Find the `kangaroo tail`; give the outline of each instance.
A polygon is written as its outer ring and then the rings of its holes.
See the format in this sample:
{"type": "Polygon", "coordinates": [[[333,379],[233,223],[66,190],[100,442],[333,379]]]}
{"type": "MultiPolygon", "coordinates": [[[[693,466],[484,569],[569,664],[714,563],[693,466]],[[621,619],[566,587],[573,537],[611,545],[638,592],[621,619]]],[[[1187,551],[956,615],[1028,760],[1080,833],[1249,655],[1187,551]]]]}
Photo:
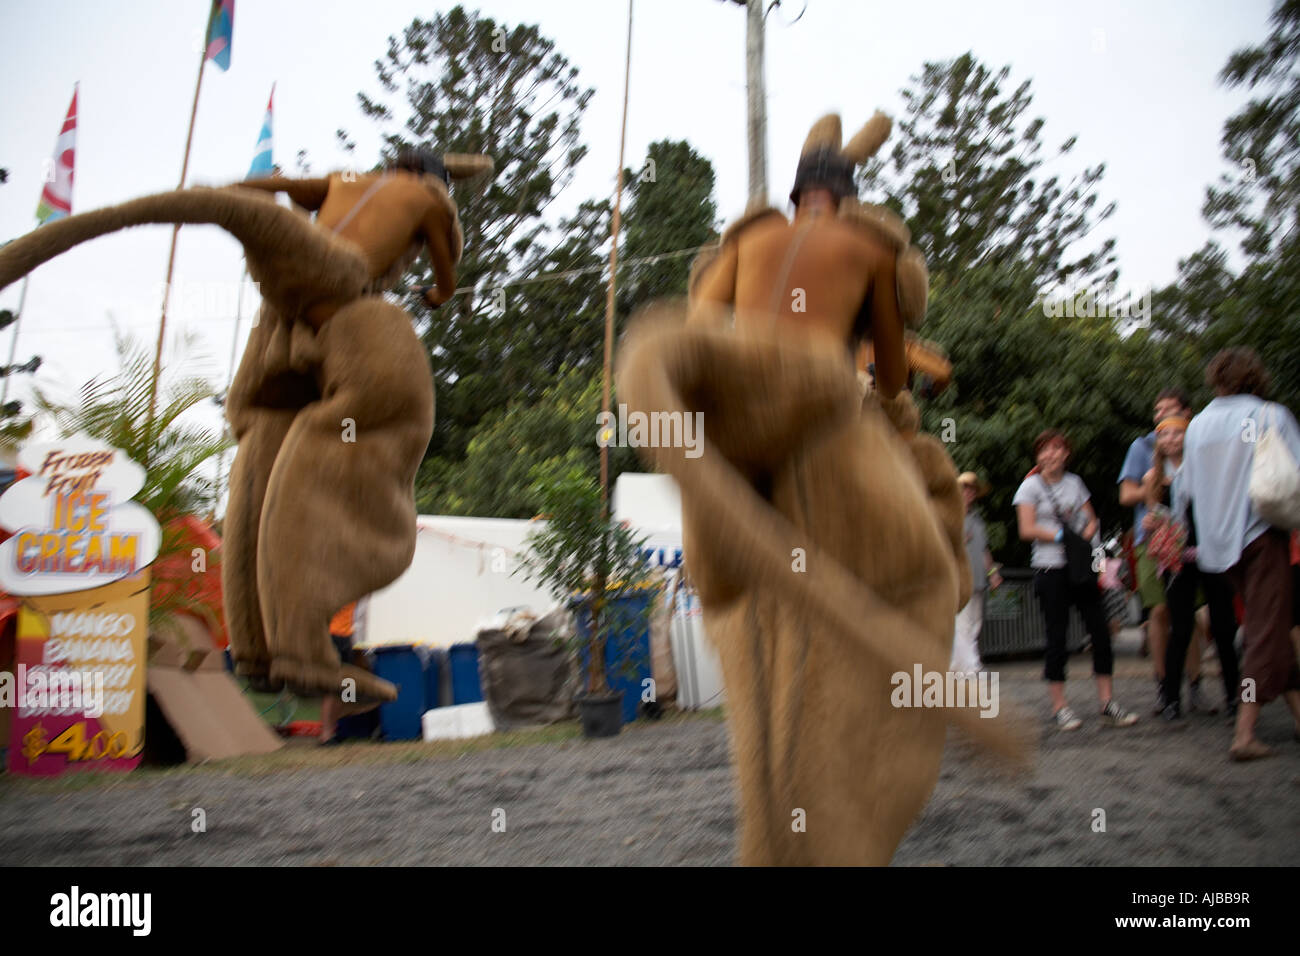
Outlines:
{"type": "Polygon", "coordinates": [[[276,205],[272,198],[260,192],[238,187],[213,188],[199,187],[152,195],[48,223],[0,248],[0,290],[52,258],[85,241],[129,227],[148,224],[217,224],[243,243],[250,275],[260,284],[261,293],[268,302],[290,315],[321,302],[347,302],[361,294],[368,280],[367,262],[357,248],[316,226],[300,214],[276,205]]]}

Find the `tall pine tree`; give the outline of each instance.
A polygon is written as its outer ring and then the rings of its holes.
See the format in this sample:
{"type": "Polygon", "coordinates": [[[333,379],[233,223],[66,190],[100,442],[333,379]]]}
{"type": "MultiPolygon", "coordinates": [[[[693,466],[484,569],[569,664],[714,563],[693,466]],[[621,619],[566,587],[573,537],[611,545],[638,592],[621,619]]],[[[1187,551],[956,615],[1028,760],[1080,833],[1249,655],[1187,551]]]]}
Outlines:
{"type": "MultiPolygon", "coordinates": [[[[420,146],[446,152],[486,153],[493,157],[497,169],[490,182],[453,187],[465,236],[465,254],[458,271],[462,292],[435,312],[416,302],[412,306],[424,316],[423,334],[431,350],[438,404],[437,423],[430,453],[457,458],[463,455],[473,429],[487,409],[502,407],[517,385],[498,375],[501,358],[511,347],[512,300],[495,292],[519,269],[543,260],[544,213],[566,186],[585,151],[579,140],[579,123],[593,91],[580,87],[577,71],[534,26],[508,26],[458,6],[429,20],[415,19],[398,35],[390,37],[386,54],[374,63],[382,95],[358,94],[363,112],[382,126],[387,158],[406,146],[420,146]]],[[[433,282],[426,263],[411,275],[415,283],[433,282]]]]}

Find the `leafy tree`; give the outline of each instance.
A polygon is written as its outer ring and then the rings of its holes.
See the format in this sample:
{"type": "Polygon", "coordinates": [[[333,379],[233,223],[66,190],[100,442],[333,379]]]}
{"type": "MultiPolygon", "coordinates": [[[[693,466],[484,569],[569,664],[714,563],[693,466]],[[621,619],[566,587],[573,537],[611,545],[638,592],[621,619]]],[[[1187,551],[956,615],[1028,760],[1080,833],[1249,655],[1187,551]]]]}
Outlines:
{"type": "Polygon", "coordinates": [[[1282,0],[1276,4],[1270,18],[1273,30],[1262,44],[1233,52],[1218,78],[1230,89],[1246,86],[1256,96],[1227,121],[1223,133],[1223,151],[1232,168],[1220,178],[1220,186],[1208,188],[1203,213],[1215,228],[1235,228],[1243,231],[1242,250],[1251,257],[1265,257],[1292,234],[1300,218],[1300,73],[1295,69],[1300,55],[1300,1],[1282,0]]]}
{"type": "Polygon", "coordinates": [[[624,222],[618,297],[620,316],[625,318],[639,307],[658,298],[686,295],[691,253],[659,258],[663,254],[697,249],[716,237],[717,208],[713,195],[715,176],[711,162],[693,150],[687,141],[661,140],[650,144],[641,170],[625,170],[628,198],[624,222]]]}
{"type": "Polygon", "coordinates": [[[903,93],[906,111],[887,162],[878,158],[862,175],[865,185],[885,193],[887,203],[905,218],[932,271],[953,279],[977,264],[1004,270],[1014,265],[1033,289],[1070,282],[1084,284],[1114,279],[1114,240],[1106,240],[1088,252],[1079,250],[1096,224],[1112,215],[1112,203],[1093,216],[1105,164],[1086,169],[1063,183],[1059,174],[1047,175],[1047,165],[1067,155],[1076,141],[1069,137],[1049,162],[1041,158],[1043,119],[1027,116],[1032,102],[1029,79],[1007,93],[1010,66],[994,72],[967,53],[951,61],[927,63],[903,93]]]}
{"type": "Polygon", "coordinates": [[[1188,385],[1183,367],[1152,365],[1150,358],[1159,349],[1145,328],[1120,337],[1110,318],[1050,318],[1039,301],[1012,307],[1005,305],[1007,288],[1024,283],[1024,278],[986,265],[967,272],[957,284],[940,273],[933,281],[925,334],[943,344],[957,372],[951,388],[923,405],[924,428],[945,440],[959,470],[975,470],[993,486],[990,495],[981,502],[993,551],[1009,564],[1028,564],[1029,545],[1018,540],[1012,497],[1032,465],[1032,440],[1043,428],[1056,427],[1067,432],[1076,451],[1068,467],[1086,482],[1106,535],[1129,524],[1132,513],[1119,507],[1114,483],[1129,442],[1150,429],[1150,407],[1155,391],[1167,384],[1188,385]],[[1169,378],[1153,379],[1153,369],[1169,368],[1169,378]]]}
{"type": "Polygon", "coordinates": [[[1155,391],[1167,384],[1188,385],[1190,363],[1177,346],[1116,316],[1071,309],[1079,317],[1053,316],[1041,293],[1067,286],[1070,299],[1081,305],[1080,292],[1101,293],[1116,278],[1114,240],[1097,240],[1091,233],[1110,216],[1113,206],[1096,210],[1104,164],[1070,175],[1053,171],[1075,145],[1072,137],[1047,159],[1041,141],[1044,119],[1033,117],[1030,81],[1010,87],[1010,67],[994,71],[967,54],[945,63],[927,63],[903,95],[906,105],[891,154],[869,165],[860,182],[870,200],[880,198],[904,217],[931,270],[931,301],[924,334],[944,348],[955,368],[954,385],[922,408],[925,428],[950,441],[949,450],[960,470],[977,470],[994,488],[983,504],[992,548],[1010,563],[1028,563],[1029,545],[1019,541],[1011,499],[1030,467],[1033,436],[1048,426],[1068,433],[1076,450],[1069,467],[1085,480],[1106,533],[1130,523],[1132,514],[1118,505],[1114,481],[1130,441],[1150,428],[1150,405],[1155,391]]]}
{"type": "MultiPolygon", "coordinates": [[[[463,460],[449,463],[436,458],[427,461],[418,481],[417,507],[423,513],[522,518],[531,518],[545,510],[543,488],[575,470],[591,480],[598,479],[597,415],[601,408],[601,368],[564,368],[536,402],[516,402],[483,418],[463,460]]],[[[633,449],[610,447],[611,484],[624,471],[640,469],[633,449]]]]}
{"type": "MultiPolygon", "coordinates": [[[[390,37],[387,52],[373,64],[384,93],[377,99],[360,92],[361,111],[383,127],[386,156],[415,145],[451,152],[486,153],[495,159],[496,173],[488,183],[454,187],[465,238],[465,252],[458,274],[464,292],[434,312],[420,302],[413,306],[425,319],[425,337],[432,353],[439,415],[430,453],[455,459],[463,455],[475,424],[489,409],[502,407],[512,396],[512,383],[497,377],[501,356],[511,348],[509,329],[515,318],[511,301],[502,317],[494,291],[511,275],[545,260],[543,213],[567,185],[586,149],[579,142],[579,122],[593,91],[580,87],[577,71],[534,26],[508,26],[458,7],[427,20],[417,18],[398,35],[390,37]],[[401,109],[383,101],[400,90],[401,109]]],[[[411,276],[422,285],[433,282],[426,264],[411,276]]]]}
{"type": "Polygon", "coordinates": [[[1248,87],[1253,99],[1225,122],[1222,143],[1229,170],[1208,190],[1202,213],[1218,233],[1236,234],[1247,263],[1240,273],[1233,273],[1223,247],[1215,239],[1181,262],[1178,281],[1159,295],[1157,328],[1198,365],[1228,345],[1249,345],[1256,348],[1274,376],[1274,397],[1295,409],[1300,406],[1300,318],[1293,307],[1300,292],[1300,236],[1296,232],[1300,207],[1300,58],[1300,1],[1283,0],[1273,7],[1271,32],[1261,44],[1232,53],[1218,78],[1228,88],[1248,87]]]}
{"type": "MultiPolygon", "coordinates": [[[[505,286],[503,293],[509,320],[497,364],[461,383],[462,392],[490,410],[474,424],[465,421],[471,437],[463,457],[441,455],[427,459],[417,481],[419,509],[424,512],[526,518],[542,510],[538,478],[542,471],[558,478],[574,467],[593,478],[599,473],[594,421],[600,409],[610,203],[588,201],[558,227],[561,243],[536,255],[519,284],[505,286]],[[508,403],[489,404],[503,383],[511,396],[508,403]]],[[[662,141],[651,145],[641,173],[627,172],[629,196],[620,260],[619,316],[624,319],[639,306],[658,298],[684,294],[691,257],[686,254],[657,259],[659,253],[693,249],[712,238],[716,207],[712,196],[713,166],[683,142],[662,141]]],[[[610,448],[610,480],[642,467],[632,449],[610,448]]]]}

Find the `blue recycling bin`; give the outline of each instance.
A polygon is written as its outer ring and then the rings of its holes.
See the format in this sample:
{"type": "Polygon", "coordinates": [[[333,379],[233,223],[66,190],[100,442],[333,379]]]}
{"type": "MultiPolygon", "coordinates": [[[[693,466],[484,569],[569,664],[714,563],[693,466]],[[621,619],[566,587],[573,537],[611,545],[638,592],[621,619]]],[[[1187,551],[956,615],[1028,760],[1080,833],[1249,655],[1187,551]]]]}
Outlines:
{"type": "Polygon", "coordinates": [[[453,704],[457,705],[483,701],[479,671],[479,652],[476,644],[468,643],[461,643],[450,646],[448,653],[448,660],[451,673],[453,704]]]}
{"type": "Polygon", "coordinates": [[[382,645],[372,648],[374,674],[398,686],[398,700],[382,703],[379,708],[380,730],[385,741],[422,739],[422,716],[426,709],[426,659],[413,645],[382,645]]]}
{"type": "MultiPolygon", "coordinates": [[[[612,692],[622,692],[622,713],[624,724],[636,720],[645,685],[644,681],[653,677],[649,627],[649,607],[658,589],[646,589],[639,592],[618,597],[608,603],[605,613],[614,615],[613,626],[605,646],[606,677],[612,692]]],[[[581,638],[585,640],[590,636],[590,615],[585,606],[579,606],[576,621],[581,638]]],[[[584,690],[589,657],[585,648],[580,656],[584,690]]]]}

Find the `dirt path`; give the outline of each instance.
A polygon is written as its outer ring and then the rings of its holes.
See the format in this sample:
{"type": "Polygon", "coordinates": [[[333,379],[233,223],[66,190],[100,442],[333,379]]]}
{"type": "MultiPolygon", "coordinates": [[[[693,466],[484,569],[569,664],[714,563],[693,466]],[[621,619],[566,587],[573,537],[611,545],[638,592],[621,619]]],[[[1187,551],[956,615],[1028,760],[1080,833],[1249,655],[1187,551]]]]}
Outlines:
{"type": "MultiPolygon", "coordinates": [[[[549,743],[401,763],[246,774],[208,768],[58,789],[5,778],[0,785],[0,864],[107,865],[519,865],[719,865],[733,862],[735,826],[725,724],[703,718],[629,728],[616,740],[549,743]],[[207,832],[191,832],[195,808],[205,811],[207,832]]],[[[1300,744],[1291,739],[1291,721],[1281,702],[1265,707],[1259,733],[1280,751],[1275,759],[1234,766],[1225,756],[1230,730],[1223,717],[1194,716],[1178,731],[1144,714],[1137,728],[1104,729],[1093,715],[1084,659],[1071,659],[1070,699],[1086,723],[1076,734],[1057,734],[1045,724],[1035,770],[1022,780],[1005,779],[960,741],[950,741],[939,783],[925,812],[899,849],[895,864],[1014,865],[1297,865],[1300,855],[1300,744]],[[1105,811],[1106,832],[1094,832],[1097,809],[1105,811]]],[[[1043,713],[1039,663],[1000,665],[1002,698],[1043,713]]],[[[1146,663],[1130,657],[1117,665],[1117,697],[1134,709],[1145,708],[1150,689],[1146,663]]],[[[335,750],[344,758],[380,745],[350,744],[335,750]]]]}

